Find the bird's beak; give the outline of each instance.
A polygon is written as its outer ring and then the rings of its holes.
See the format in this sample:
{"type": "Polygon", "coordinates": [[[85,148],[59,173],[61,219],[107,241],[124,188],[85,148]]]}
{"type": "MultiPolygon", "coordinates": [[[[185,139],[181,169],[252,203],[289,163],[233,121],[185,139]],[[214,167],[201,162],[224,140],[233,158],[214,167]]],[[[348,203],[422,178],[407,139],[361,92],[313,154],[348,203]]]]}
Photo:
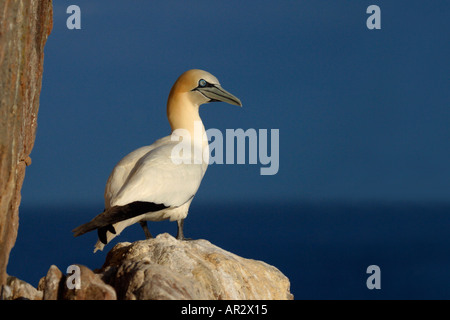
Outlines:
{"type": "Polygon", "coordinates": [[[199,91],[205,96],[212,100],[209,102],[215,102],[220,101],[235,105],[242,107],[242,104],[239,98],[238,98],[232,94],[225,90],[219,85],[212,85],[210,86],[197,88],[198,92],[199,91]]]}

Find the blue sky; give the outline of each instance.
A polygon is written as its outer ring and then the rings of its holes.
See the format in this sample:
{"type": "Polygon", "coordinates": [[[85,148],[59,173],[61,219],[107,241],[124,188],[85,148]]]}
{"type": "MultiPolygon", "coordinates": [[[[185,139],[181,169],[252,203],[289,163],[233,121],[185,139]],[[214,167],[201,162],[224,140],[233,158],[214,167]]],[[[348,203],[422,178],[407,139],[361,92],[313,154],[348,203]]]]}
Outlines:
{"type": "Polygon", "coordinates": [[[201,106],[201,115],[206,128],[229,129],[279,129],[280,139],[279,172],[273,176],[260,176],[260,165],[213,165],[209,167],[195,201],[202,202],[264,201],[283,202],[307,200],[378,201],[446,201],[450,200],[450,61],[450,29],[448,23],[450,4],[446,1],[425,2],[421,1],[257,1],[81,1],[54,2],[54,27],[45,48],[44,72],[36,141],[22,192],[22,205],[90,203],[102,206],[104,186],[113,166],[126,154],[169,133],[170,128],[166,118],[166,101],[171,86],[181,73],[192,68],[204,69],[217,76],[223,87],[241,99],[244,108],[218,103],[201,106]],[[381,30],[368,30],[366,8],[373,3],[381,7],[381,30]],[[66,7],[76,3],[81,9],[81,30],[68,30],[66,7]]]}

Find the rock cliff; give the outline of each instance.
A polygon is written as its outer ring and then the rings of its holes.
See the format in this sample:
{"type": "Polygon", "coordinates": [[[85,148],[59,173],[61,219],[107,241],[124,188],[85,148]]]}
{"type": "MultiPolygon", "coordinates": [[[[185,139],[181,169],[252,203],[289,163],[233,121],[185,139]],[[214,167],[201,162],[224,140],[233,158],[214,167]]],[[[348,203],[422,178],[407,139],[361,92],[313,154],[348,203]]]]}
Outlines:
{"type": "Polygon", "coordinates": [[[0,288],[7,282],[6,271],[10,252],[16,241],[19,220],[18,211],[21,197],[20,192],[24,178],[26,166],[31,163],[30,154],[34,144],[43,70],[44,46],[52,28],[52,2],[48,0],[0,0],[0,288]]]}

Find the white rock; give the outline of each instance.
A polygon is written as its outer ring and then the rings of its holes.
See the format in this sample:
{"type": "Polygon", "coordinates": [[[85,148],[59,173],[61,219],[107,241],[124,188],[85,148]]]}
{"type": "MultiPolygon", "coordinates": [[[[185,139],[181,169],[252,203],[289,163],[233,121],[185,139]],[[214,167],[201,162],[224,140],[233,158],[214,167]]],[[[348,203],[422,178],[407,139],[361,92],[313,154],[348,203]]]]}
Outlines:
{"type": "Polygon", "coordinates": [[[132,243],[119,243],[109,252],[104,265],[100,271],[105,282],[113,286],[116,290],[118,299],[223,299],[227,300],[268,299],[293,299],[288,278],[281,273],[278,269],[261,261],[243,258],[222,249],[205,240],[179,241],[165,232],[156,238],[132,243]]]}

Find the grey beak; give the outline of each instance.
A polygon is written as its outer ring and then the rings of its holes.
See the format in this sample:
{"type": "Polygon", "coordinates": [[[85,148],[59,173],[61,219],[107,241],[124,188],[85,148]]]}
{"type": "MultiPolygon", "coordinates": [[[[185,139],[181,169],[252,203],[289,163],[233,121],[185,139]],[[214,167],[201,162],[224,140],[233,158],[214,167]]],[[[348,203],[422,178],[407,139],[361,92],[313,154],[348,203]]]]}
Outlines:
{"type": "Polygon", "coordinates": [[[200,91],[202,94],[211,100],[210,102],[222,101],[230,104],[235,105],[242,107],[242,104],[239,98],[238,98],[232,94],[225,90],[219,85],[210,85],[212,86],[202,87],[198,87],[196,90],[200,91]]]}

